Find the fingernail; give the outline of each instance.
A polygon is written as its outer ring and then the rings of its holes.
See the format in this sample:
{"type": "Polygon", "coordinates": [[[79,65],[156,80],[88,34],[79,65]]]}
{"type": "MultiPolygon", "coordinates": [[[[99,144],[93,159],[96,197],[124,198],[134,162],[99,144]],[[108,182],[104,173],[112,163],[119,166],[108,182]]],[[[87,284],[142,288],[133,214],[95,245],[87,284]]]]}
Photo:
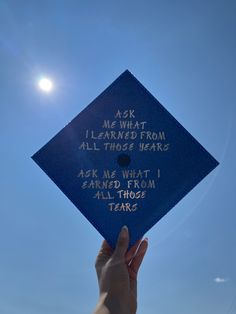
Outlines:
{"type": "Polygon", "coordinates": [[[127,225],[124,225],[121,230],[121,235],[124,236],[128,234],[128,229],[127,225]]]}
{"type": "Polygon", "coordinates": [[[148,242],[148,238],[147,237],[143,240],[147,242],[148,242]]]}

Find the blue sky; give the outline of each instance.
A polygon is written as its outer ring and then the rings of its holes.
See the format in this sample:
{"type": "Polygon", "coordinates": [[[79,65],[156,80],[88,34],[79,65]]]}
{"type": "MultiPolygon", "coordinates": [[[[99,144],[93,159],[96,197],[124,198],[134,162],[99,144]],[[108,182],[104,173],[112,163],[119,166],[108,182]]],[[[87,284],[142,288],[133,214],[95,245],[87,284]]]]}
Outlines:
{"type": "Polygon", "coordinates": [[[0,0],[0,132],[1,147],[0,268],[0,313],[5,314],[66,314],[91,313],[97,301],[98,293],[94,261],[102,240],[100,235],[31,159],[32,155],[64,126],[126,69],[130,70],[200,143],[220,162],[219,166],[147,233],[150,245],[139,275],[139,304],[138,313],[153,314],[231,314],[236,313],[236,265],[235,159],[236,155],[235,130],[236,10],[235,1],[80,1],[44,1],[10,1],[0,0]],[[35,85],[42,74],[54,78],[55,88],[51,94],[43,94],[35,85]]]}

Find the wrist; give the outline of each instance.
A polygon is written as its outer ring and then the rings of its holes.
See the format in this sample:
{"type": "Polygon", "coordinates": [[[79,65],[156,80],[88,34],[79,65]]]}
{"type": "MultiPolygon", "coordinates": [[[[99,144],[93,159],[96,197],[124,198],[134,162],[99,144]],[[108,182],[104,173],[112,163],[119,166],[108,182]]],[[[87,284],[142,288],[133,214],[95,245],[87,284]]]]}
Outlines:
{"type": "Polygon", "coordinates": [[[129,307],[129,305],[126,299],[119,296],[112,296],[108,294],[110,293],[105,292],[101,294],[99,298],[99,301],[95,310],[94,314],[129,314],[131,313],[129,307]]]}

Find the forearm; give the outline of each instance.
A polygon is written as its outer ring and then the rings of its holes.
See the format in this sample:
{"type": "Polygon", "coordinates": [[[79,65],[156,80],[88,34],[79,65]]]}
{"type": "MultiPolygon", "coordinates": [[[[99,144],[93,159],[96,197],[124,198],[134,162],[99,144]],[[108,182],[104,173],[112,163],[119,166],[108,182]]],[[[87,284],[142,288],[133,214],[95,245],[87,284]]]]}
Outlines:
{"type": "Polygon", "coordinates": [[[118,297],[114,297],[110,296],[106,293],[103,293],[100,297],[94,313],[95,314],[130,314],[130,311],[128,307],[128,302],[119,298],[119,295],[118,297]]]}

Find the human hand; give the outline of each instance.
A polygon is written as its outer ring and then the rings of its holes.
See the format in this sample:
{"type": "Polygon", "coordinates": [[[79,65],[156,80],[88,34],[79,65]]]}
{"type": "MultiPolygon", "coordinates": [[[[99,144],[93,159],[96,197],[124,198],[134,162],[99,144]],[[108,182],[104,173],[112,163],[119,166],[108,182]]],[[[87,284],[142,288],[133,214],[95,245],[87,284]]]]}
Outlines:
{"type": "Polygon", "coordinates": [[[129,243],[129,236],[128,229],[125,225],[121,230],[117,242],[115,250],[114,251],[104,239],[100,250],[96,259],[95,266],[97,274],[100,294],[99,298],[99,302],[95,310],[95,314],[135,314],[137,310],[137,275],[148,246],[147,237],[143,240],[139,240],[127,251],[129,243]]]}

